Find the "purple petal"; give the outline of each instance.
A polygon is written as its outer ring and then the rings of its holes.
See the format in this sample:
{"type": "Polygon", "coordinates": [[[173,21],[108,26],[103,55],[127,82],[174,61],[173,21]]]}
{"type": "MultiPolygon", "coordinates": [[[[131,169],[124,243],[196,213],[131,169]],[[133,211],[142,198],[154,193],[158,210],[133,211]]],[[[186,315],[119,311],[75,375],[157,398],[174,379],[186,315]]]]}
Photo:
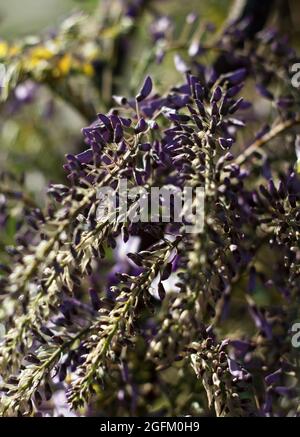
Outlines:
{"type": "Polygon", "coordinates": [[[278,369],[278,370],[270,374],[265,377],[265,381],[268,386],[274,384],[274,383],[278,383],[282,374],[282,369],[278,369]]]}
{"type": "Polygon", "coordinates": [[[274,98],[273,94],[265,87],[263,85],[259,84],[257,84],[256,87],[257,90],[262,97],[264,97],[269,100],[273,100],[274,98]]]}
{"type": "Polygon", "coordinates": [[[136,95],[136,100],[139,102],[147,98],[150,93],[151,93],[153,85],[152,80],[150,77],[151,76],[147,76],[141,90],[137,96],[136,95]]]}
{"type": "Polygon", "coordinates": [[[245,68],[241,68],[232,73],[227,73],[229,74],[225,75],[226,80],[228,80],[231,84],[236,85],[240,83],[245,79],[247,75],[247,71],[245,68]]]}
{"type": "Polygon", "coordinates": [[[98,113],[100,114],[97,114],[98,117],[100,121],[104,124],[107,129],[111,130],[112,128],[112,126],[110,120],[106,115],[102,114],[98,113]]]}
{"type": "Polygon", "coordinates": [[[76,155],[76,158],[81,162],[79,163],[85,164],[90,163],[93,159],[93,151],[92,149],[88,149],[88,150],[82,152],[76,155]]]}

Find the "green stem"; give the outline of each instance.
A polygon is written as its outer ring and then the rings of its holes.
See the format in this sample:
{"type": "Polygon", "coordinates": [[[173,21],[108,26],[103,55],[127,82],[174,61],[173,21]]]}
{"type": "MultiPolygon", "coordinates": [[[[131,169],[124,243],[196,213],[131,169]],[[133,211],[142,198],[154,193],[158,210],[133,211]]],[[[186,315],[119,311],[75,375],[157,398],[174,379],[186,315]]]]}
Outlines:
{"type": "Polygon", "coordinates": [[[280,134],[297,125],[300,124],[300,115],[297,115],[295,118],[284,121],[278,124],[274,127],[262,137],[255,141],[243,152],[237,157],[236,162],[239,166],[240,165],[244,164],[252,154],[261,148],[280,134]]]}

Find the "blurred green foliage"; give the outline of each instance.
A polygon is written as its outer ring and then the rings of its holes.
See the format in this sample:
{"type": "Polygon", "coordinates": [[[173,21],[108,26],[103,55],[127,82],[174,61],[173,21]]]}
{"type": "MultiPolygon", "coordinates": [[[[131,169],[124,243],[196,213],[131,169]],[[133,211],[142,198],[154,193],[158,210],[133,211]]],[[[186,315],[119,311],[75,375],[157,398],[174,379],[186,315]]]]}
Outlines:
{"type": "MultiPolygon", "coordinates": [[[[17,173],[26,172],[41,173],[40,180],[63,180],[62,165],[63,155],[83,146],[80,130],[86,123],[72,108],[53,95],[46,88],[39,92],[38,99],[28,104],[15,114],[4,115],[0,121],[0,158],[5,167],[17,173]],[[55,105],[53,116],[48,118],[46,123],[42,120],[48,105],[55,105]]],[[[107,1],[89,0],[24,0],[21,9],[19,0],[4,1],[0,1],[1,38],[10,41],[20,40],[26,35],[42,34],[46,30],[58,28],[60,23],[72,13],[79,11],[89,13],[95,16],[99,10],[99,3],[107,1]]],[[[157,86],[164,89],[166,81],[171,79],[169,74],[179,78],[178,72],[173,68],[173,52],[168,55],[164,65],[164,73],[161,67],[153,62],[154,53],[151,52],[151,43],[147,27],[152,19],[149,15],[146,19],[147,26],[140,26],[133,43],[132,54],[120,79],[120,92],[127,90],[129,82],[132,94],[143,79],[146,70],[155,76],[157,86]],[[166,68],[170,71],[165,75],[166,68]]],[[[154,2],[156,10],[163,14],[169,15],[177,19],[179,32],[183,26],[186,14],[192,10],[198,13],[205,22],[210,21],[218,26],[222,24],[232,2],[228,0],[209,0],[203,1],[189,0],[185,2],[179,2],[175,0],[169,0],[160,2],[154,2]]],[[[30,191],[40,191],[40,185],[30,187],[30,191]]],[[[99,111],[101,106],[100,102],[96,109],[99,111]]]]}

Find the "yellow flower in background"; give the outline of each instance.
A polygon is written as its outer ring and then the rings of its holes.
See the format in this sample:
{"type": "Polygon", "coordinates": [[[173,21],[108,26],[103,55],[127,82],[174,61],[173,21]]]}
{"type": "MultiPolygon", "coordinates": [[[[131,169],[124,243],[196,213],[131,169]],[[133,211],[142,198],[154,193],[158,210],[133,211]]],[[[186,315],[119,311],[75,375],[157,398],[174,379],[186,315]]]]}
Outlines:
{"type": "Polygon", "coordinates": [[[53,58],[55,54],[53,51],[46,47],[40,45],[30,49],[27,53],[26,51],[23,60],[23,66],[25,70],[29,71],[35,71],[39,72],[46,69],[49,65],[49,61],[53,58]]]}
{"type": "MultiPolygon", "coordinates": [[[[85,76],[87,78],[92,78],[95,74],[93,62],[101,57],[99,43],[94,40],[96,32],[80,33],[78,28],[78,33],[66,32],[65,28],[61,28],[63,29],[50,38],[43,38],[32,36],[23,38],[22,40],[10,43],[4,40],[0,39],[0,62],[10,63],[13,62],[17,65],[17,73],[14,77],[15,82],[28,76],[35,81],[40,83],[57,80],[66,79],[73,74],[85,76]]],[[[10,89],[13,89],[13,82],[9,81],[4,99],[8,97],[10,89]]]]}
{"type": "Polygon", "coordinates": [[[36,70],[42,71],[48,67],[48,61],[44,60],[45,59],[34,58],[30,58],[28,59],[24,59],[23,66],[24,70],[30,72],[36,70]]]}
{"type": "Polygon", "coordinates": [[[89,63],[84,63],[82,67],[82,70],[85,75],[90,77],[94,75],[95,71],[93,65],[89,63]]]}
{"type": "Polygon", "coordinates": [[[11,57],[18,55],[21,53],[21,47],[17,45],[12,45],[14,46],[9,47],[8,55],[11,57]]]}
{"type": "Polygon", "coordinates": [[[43,60],[47,60],[51,59],[54,55],[54,52],[45,47],[41,46],[36,46],[38,47],[34,47],[30,52],[31,58],[34,59],[43,60]]]}
{"type": "Polygon", "coordinates": [[[70,71],[72,64],[72,59],[71,55],[67,54],[65,54],[58,61],[56,70],[57,70],[59,76],[63,76],[67,75],[70,71]]]}
{"type": "Polygon", "coordinates": [[[9,49],[8,44],[4,41],[0,41],[0,58],[3,58],[8,55],[7,54],[9,49]]]}

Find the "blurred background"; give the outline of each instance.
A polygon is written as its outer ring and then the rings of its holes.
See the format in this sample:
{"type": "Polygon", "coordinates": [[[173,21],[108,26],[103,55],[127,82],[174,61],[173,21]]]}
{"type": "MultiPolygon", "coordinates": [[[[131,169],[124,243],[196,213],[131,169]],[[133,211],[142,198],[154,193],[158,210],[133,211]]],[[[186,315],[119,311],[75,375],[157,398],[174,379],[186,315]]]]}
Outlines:
{"type": "MultiPolygon", "coordinates": [[[[52,27],[59,24],[63,18],[67,17],[72,12],[80,10],[87,12],[93,12],[99,3],[99,0],[24,0],[21,2],[18,0],[0,0],[1,37],[12,38],[25,35],[38,32],[48,27],[52,27]]],[[[179,0],[166,1],[162,0],[160,7],[167,13],[176,13],[179,9],[183,14],[189,10],[205,11],[209,19],[222,19],[223,14],[232,2],[232,0],[187,0],[183,2],[179,0]]]]}
{"type": "MultiPolygon", "coordinates": [[[[1,37],[10,38],[20,37],[32,33],[39,32],[48,27],[52,27],[59,24],[63,18],[67,16],[72,12],[80,10],[91,13],[95,10],[99,4],[99,0],[24,0],[21,2],[18,0],[0,0],[0,13],[1,37]]],[[[179,0],[164,0],[156,3],[156,8],[160,2],[159,8],[167,14],[173,14],[178,16],[178,10],[183,15],[192,9],[201,13],[205,14],[206,19],[214,21],[216,24],[220,23],[230,8],[236,0],[185,0],[184,2],[179,0]]],[[[300,29],[300,2],[297,0],[283,0],[276,3],[276,6],[281,24],[285,31],[295,36],[299,35],[300,29]]],[[[235,3],[243,3],[244,0],[239,0],[235,3]]],[[[262,0],[261,3],[265,3],[267,0],[262,0]]]]}
{"type": "Polygon", "coordinates": [[[13,38],[17,36],[21,36],[41,31],[45,28],[54,26],[59,24],[62,18],[68,16],[70,12],[76,9],[82,9],[86,11],[92,11],[93,7],[97,4],[97,0],[25,0],[21,2],[18,0],[0,0],[1,37],[9,38],[13,38]]]}

